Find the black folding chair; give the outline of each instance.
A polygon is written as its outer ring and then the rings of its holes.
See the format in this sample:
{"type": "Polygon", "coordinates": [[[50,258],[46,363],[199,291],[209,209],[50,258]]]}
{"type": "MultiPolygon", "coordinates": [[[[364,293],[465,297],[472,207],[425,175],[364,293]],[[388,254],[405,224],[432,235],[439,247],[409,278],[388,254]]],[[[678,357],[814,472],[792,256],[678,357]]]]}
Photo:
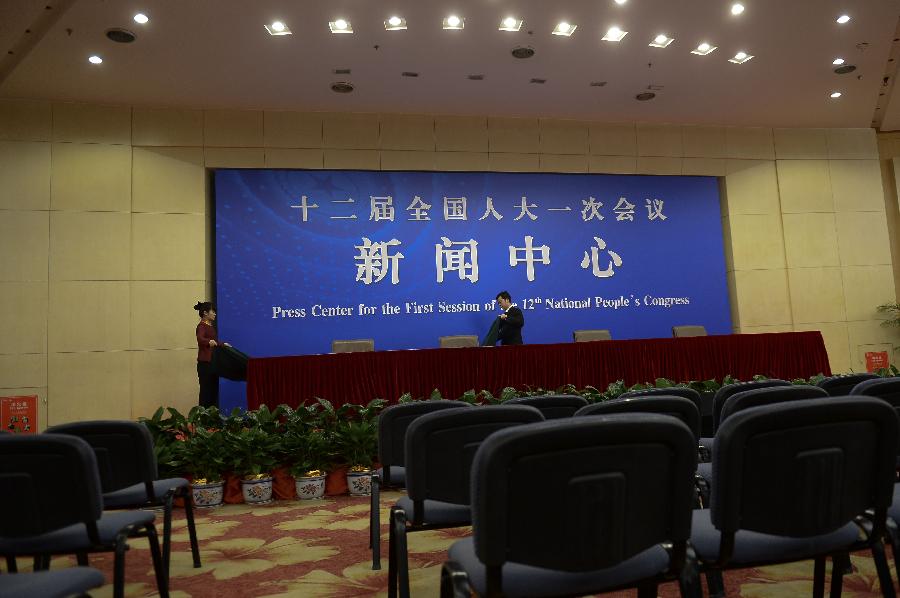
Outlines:
{"type": "Polygon", "coordinates": [[[576,412],[575,417],[599,415],[608,415],[616,413],[653,413],[673,416],[685,423],[694,435],[699,440],[701,423],[700,413],[695,403],[689,398],[682,396],[653,393],[654,394],[623,396],[612,400],[589,405],[576,412]]]}
{"type": "Polygon", "coordinates": [[[508,405],[525,405],[535,407],[540,411],[546,420],[571,417],[580,409],[588,404],[587,400],[582,397],[574,395],[541,395],[543,396],[520,397],[508,400],[503,404],[508,405]]]}
{"type": "Polygon", "coordinates": [[[689,579],[696,572],[688,542],[693,491],[692,477],[696,464],[696,436],[682,421],[670,416],[647,413],[632,413],[552,421],[502,430],[487,438],[476,454],[472,477],[473,537],[454,542],[442,571],[441,597],[469,597],[472,589],[480,596],[577,596],[637,586],[639,598],[656,597],[658,583],[678,578],[684,594],[699,585],[689,579]]]}
{"type": "Polygon", "coordinates": [[[39,571],[28,573],[18,573],[6,575],[0,575],[0,598],[12,598],[30,596],[45,598],[67,598],[72,596],[85,594],[88,590],[102,586],[104,582],[104,575],[99,571],[89,567],[74,567],[65,569],[50,571],[39,571]]]}
{"type": "Polygon", "coordinates": [[[829,396],[843,396],[850,395],[853,388],[860,383],[869,380],[880,378],[876,375],[871,373],[852,373],[850,374],[836,375],[824,379],[817,383],[817,386],[826,390],[829,396]]]}
{"type": "MultiPolygon", "coordinates": [[[[717,430],[721,420],[721,412],[725,403],[732,395],[752,389],[792,385],[788,381],[777,379],[771,379],[767,380],[758,380],[736,383],[723,386],[716,392],[713,398],[712,412],[713,426],[713,434],[717,430]]],[[[706,454],[711,455],[714,442],[714,437],[702,437],[699,441],[706,454]]]]}
{"type": "Polygon", "coordinates": [[[689,387],[669,387],[667,388],[651,388],[640,390],[627,391],[618,397],[619,399],[643,396],[673,396],[682,397],[691,400],[695,405],[702,417],[701,397],[699,392],[689,387]]]}

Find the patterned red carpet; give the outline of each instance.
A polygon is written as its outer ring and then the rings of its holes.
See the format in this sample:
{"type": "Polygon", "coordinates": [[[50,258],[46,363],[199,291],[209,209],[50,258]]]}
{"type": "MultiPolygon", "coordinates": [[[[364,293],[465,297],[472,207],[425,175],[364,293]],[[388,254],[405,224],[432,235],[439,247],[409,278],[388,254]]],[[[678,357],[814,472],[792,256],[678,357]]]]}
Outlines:
{"type": "MultiPolygon", "coordinates": [[[[192,569],[184,512],[178,510],[173,535],[171,594],[173,598],[271,597],[355,597],[387,595],[387,527],[383,526],[383,570],[372,571],[367,541],[368,499],[345,496],[316,501],[279,501],[264,506],[230,505],[196,512],[203,567],[192,569]]],[[[812,562],[801,563],[726,573],[728,596],[785,598],[812,595],[812,562]]],[[[409,534],[412,597],[433,597],[439,594],[439,572],[450,543],[471,533],[467,528],[409,534]]],[[[155,586],[146,539],[134,539],[126,561],[126,595],[132,597],[155,596],[155,586]]],[[[853,574],[844,577],[843,595],[848,598],[867,598],[881,595],[871,558],[864,555],[853,555],[853,574]]],[[[104,571],[111,583],[112,555],[93,555],[90,563],[104,571]]],[[[400,494],[390,491],[382,496],[382,524],[387,522],[387,511],[400,494]]],[[[660,589],[660,596],[667,598],[678,596],[677,586],[670,584],[660,589]]],[[[96,597],[112,596],[112,585],[107,585],[91,594],[96,597]]],[[[74,559],[53,559],[53,569],[74,564],[74,559]]],[[[619,592],[614,597],[635,596],[636,592],[619,592]]],[[[162,515],[157,516],[160,533],[162,515]]]]}

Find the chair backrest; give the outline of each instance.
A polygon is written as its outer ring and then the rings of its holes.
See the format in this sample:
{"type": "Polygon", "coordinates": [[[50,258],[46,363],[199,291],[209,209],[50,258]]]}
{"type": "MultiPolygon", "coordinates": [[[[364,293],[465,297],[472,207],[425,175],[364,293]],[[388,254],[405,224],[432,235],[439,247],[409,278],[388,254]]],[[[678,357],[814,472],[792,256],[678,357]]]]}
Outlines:
{"type": "Polygon", "coordinates": [[[580,409],[588,405],[587,400],[582,397],[574,395],[542,395],[544,396],[520,397],[508,400],[504,404],[528,405],[537,408],[546,420],[571,417],[580,409]]]}
{"type": "Polygon", "coordinates": [[[895,473],[895,456],[898,437],[898,418],[890,405],[880,399],[856,396],[852,397],[833,397],[785,402],[746,409],[726,418],[717,434],[713,454],[711,521],[722,533],[722,558],[727,561],[734,534],[740,529],[788,537],[808,537],[831,532],[850,522],[868,509],[875,509],[875,521],[882,531],[886,510],[892,501],[895,473]]]}
{"type": "MultiPolygon", "coordinates": [[[[414,501],[429,499],[464,505],[470,502],[469,486],[471,464],[478,446],[492,433],[507,427],[544,421],[540,411],[532,407],[521,405],[501,405],[466,409],[444,410],[424,415],[413,421],[407,430],[405,442],[407,495],[414,501]]],[[[419,517],[423,509],[415,508],[415,516],[419,517]]]]}
{"type": "Polygon", "coordinates": [[[680,326],[673,326],[672,329],[673,337],[679,338],[682,337],[689,337],[708,336],[705,327],[701,325],[682,325],[680,326]]]}
{"type": "Polygon", "coordinates": [[[829,397],[828,393],[824,390],[815,386],[803,385],[791,385],[789,386],[781,386],[751,389],[734,394],[725,401],[720,416],[720,424],[730,416],[745,409],[777,403],[796,400],[802,400],[829,397]]]}
{"type": "Polygon", "coordinates": [[[770,379],[768,380],[759,380],[744,382],[740,382],[723,386],[716,392],[713,398],[712,414],[713,416],[713,431],[717,430],[720,423],[721,412],[726,400],[733,395],[747,390],[779,386],[789,386],[791,383],[787,381],[778,379],[770,379]]]}
{"type": "Polygon", "coordinates": [[[861,382],[854,386],[850,393],[852,395],[861,395],[877,397],[885,400],[895,407],[896,410],[900,411],[900,377],[888,378],[880,378],[866,380],[861,382]]]}
{"type": "Polygon", "coordinates": [[[607,329],[598,329],[596,330],[575,330],[573,333],[574,342],[582,342],[603,341],[612,340],[611,332],[607,329]]]}
{"type": "Polygon", "coordinates": [[[467,402],[448,400],[436,400],[434,401],[418,401],[393,405],[386,408],[379,414],[378,423],[378,450],[379,460],[384,469],[387,476],[389,466],[405,466],[405,435],[410,424],[420,416],[440,410],[467,407],[471,407],[467,402]]]}
{"type": "Polygon", "coordinates": [[[6,515],[0,519],[0,537],[19,538],[47,533],[77,523],[85,523],[92,541],[98,542],[96,522],[102,514],[103,505],[95,455],[90,446],[80,438],[58,435],[5,435],[0,438],[0,507],[6,515]]]}
{"type": "Polygon", "coordinates": [[[877,375],[870,373],[855,373],[832,376],[824,379],[817,383],[818,387],[825,389],[830,396],[844,396],[849,395],[854,387],[861,382],[874,379],[879,378],[877,375]]]}
{"type": "Polygon", "coordinates": [[[141,483],[145,483],[149,498],[154,498],[152,482],[157,478],[157,466],[152,437],[146,427],[139,423],[121,420],[77,422],[53,426],[45,431],[49,434],[63,434],[78,437],[87,442],[94,450],[103,494],[141,483]]]}
{"type": "Polygon", "coordinates": [[[576,416],[588,416],[607,415],[615,413],[653,413],[672,416],[684,422],[694,435],[695,439],[699,439],[701,431],[701,415],[694,402],[682,396],[654,394],[619,398],[586,406],[577,412],[576,416]]]}
{"type": "Polygon", "coordinates": [[[641,413],[557,420],[499,431],[486,439],[476,454],[472,480],[473,530],[476,556],[486,566],[488,583],[502,578],[497,569],[509,561],[532,566],[571,572],[593,571],[615,565],[655,545],[671,541],[682,555],[690,533],[693,495],[693,474],[697,464],[695,437],[683,422],[669,416],[641,413]]]}
{"type": "Polygon", "coordinates": [[[332,353],[374,352],[374,339],[354,339],[352,340],[332,340],[332,353]]]}
{"type": "Polygon", "coordinates": [[[451,336],[443,336],[439,337],[439,348],[454,348],[475,347],[479,347],[479,340],[477,335],[453,335],[451,336]]]}
{"type": "Polygon", "coordinates": [[[699,392],[691,388],[685,387],[671,387],[667,388],[651,388],[640,390],[629,391],[622,394],[617,398],[627,398],[641,396],[653,396],[657,395],[668,396],[677,396],[686,398],[692,401],[696,406],[698,411],[702,416],[701,400],[701,396],[699,392]]]}

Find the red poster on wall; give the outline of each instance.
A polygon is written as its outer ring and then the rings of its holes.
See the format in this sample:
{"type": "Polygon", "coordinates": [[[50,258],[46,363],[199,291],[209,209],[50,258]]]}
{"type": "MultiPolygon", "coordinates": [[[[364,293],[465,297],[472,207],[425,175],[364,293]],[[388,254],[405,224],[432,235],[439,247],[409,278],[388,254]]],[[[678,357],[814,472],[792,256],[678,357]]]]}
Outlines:
{"type": "Polygon", "coordinates": [[[37,405],[38,397],[34,395],[18,396],[0,397],[0,422],[4,431],[19,434],[36,434],[38,430],[37,411],[37,405]]]}
{"type": "Polygon", "coordinates": [[[887,351],[882,351],[880,352],[866,352],[865,354],[867,371],[871,373],[883,368],[889,367],[889,357],[887,351]]]}

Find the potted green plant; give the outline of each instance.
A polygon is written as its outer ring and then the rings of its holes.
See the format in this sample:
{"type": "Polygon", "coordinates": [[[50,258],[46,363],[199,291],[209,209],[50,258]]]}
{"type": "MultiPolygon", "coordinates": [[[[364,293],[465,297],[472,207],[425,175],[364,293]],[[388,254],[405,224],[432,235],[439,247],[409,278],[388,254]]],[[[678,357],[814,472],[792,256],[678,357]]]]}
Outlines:
{"type": "Polygon", "coordinates": [[[258,428],[244,428],[239,431],[227,433],[227,450],[231,457],[232,471],[240,477],[242,492],[245,502],[251,504],[267,503],[272,500],[272,477],[271,472],[276,464],[276,455],[278,451],[279,436],[268,433],[258,428]]]}
{"type": "Polygon", "coordinates": [[[371,483],[372,467],[377,450],[377,426],[374,420],[368,421],[347,421],[339,423],[336,427],[334,433],[334,451],[349,467],[347,475],[347,484],[351,495],[358,496],[370,495],[371,489],[371,483]]]}
{"type": "Polygon", "coordinates": [[[224,489],[223,473],[227,466],[225,455],[225,436],[223,432],[215,429],[211,430],[201,427],[196,427],[190,435],[183,442],[178,452],[182,467],[191,477],[191,485],[194,504],[198,507],[212,507],[220,505],[223,501],[224,489]]]}
{"type": "Polygon", "coordinates": [[[291,464],[290,471],[295,480],[296,496],[302,500],[321,499],[324,495],[325,490],[326,470],[330,458],[328,441],[323,431],[313,429],[305,433],[301,432],[288,433],[283,440],[283,446],[287,450],[291,464]]]}

